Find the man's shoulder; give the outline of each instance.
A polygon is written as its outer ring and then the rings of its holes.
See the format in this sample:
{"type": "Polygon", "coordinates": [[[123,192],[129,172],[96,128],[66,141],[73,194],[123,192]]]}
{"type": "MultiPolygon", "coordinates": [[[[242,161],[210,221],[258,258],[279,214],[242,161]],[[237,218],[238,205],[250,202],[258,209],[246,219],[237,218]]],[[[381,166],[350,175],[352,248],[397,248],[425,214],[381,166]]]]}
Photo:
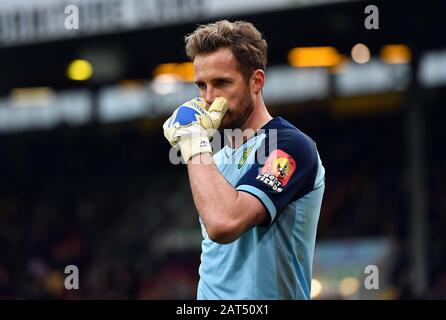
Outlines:
{"type": "Polygon", "coordinates": [[[315,149],[315,143],[312,138],[292,124],[288,121],[281,117],[277,117],[272,119],[268,124],[264,126],[265,132],[268,139],[269,140],[277,139],[277,143],[283,146],[287,146],[291,148],[306,148],[315,149]]]}

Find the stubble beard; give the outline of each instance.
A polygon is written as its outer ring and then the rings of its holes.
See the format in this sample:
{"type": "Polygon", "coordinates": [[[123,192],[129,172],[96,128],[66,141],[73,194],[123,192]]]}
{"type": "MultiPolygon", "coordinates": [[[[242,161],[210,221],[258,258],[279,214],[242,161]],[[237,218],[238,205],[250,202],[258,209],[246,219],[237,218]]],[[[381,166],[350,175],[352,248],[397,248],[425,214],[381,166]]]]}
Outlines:
{"type": "Polygon", "coordinates": [[[228,109],[225,115],[222,120],[220,128],[224,130],[226,129],[233,130],[242,128],[246,121],[252,113],[254,109],[254,105],[251,97],[248,90],[244,95],[240,102],[239,106],[234,109],[228,109]]]}

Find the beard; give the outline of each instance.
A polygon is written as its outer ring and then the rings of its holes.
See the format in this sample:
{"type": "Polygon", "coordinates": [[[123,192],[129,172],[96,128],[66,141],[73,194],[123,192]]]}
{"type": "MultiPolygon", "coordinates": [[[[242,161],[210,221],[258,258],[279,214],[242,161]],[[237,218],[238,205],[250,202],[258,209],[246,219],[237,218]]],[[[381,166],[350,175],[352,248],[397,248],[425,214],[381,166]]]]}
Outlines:
{"type": "Polygon", "coordinates": [[[238,106],[233,109],[228,108],[221,122],[220,129],[230,129],[232,130],[237,129],[241,129],[244,124],[253,111],[254,105],[252,99],[248,90],[246,90],[238,106]]]}

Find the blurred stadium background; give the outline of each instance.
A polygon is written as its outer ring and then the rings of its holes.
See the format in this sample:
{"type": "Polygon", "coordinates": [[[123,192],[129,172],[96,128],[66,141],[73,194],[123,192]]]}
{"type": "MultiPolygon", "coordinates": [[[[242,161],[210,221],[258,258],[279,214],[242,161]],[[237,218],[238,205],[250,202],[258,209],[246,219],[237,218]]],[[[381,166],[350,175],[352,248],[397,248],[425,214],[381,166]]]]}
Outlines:
{"type": "Polygon", "coordinates": [[[14,0],[0,3],[0,299],[195,299],[201,236],[184,166],[170,165],[168,155],[169,147],[162,134],[162,122],[178,104],[198,94],[192,82],[193,71],[185,56],[183,37],[199,24],[222,18],[250,20],[262,31],[269,44],[269,61],[265,98],[272,114],[284,116],[316,141],[327,172],[327,187],[320,219],[314,265],[313,295],[314,299],[379,299],[446,298],[446,176],[445,166],[446,75],[445,2],[427,0],[422,2],[305,0],[85,0],[14,0]],[[65,266],[74,264],[79,268],[80,290],[64,289],[65,266]],[[67,30],[64,26],[66,5],[76,5],[79,10],[79,29],[67,30]],[[367,290],[364,286],[367,265],[376,265],[379,270],[379,290],[367,290]],[[365,29],[367,5],[375,5],[379,11],[379,29],[365,29]]]}

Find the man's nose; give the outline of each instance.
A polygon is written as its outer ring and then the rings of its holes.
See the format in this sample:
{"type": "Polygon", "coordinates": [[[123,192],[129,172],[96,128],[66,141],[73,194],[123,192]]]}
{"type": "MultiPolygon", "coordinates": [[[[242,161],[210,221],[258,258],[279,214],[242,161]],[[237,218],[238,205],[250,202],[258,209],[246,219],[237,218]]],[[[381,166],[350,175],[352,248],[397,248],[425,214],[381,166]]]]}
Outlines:
{"type": "Polygon", "coordinates": [[[205,100],[208,105],[211,105],[213,102],[215,98],[215,91],[212,87],[208,86],[206,92],[205,100]]]}

